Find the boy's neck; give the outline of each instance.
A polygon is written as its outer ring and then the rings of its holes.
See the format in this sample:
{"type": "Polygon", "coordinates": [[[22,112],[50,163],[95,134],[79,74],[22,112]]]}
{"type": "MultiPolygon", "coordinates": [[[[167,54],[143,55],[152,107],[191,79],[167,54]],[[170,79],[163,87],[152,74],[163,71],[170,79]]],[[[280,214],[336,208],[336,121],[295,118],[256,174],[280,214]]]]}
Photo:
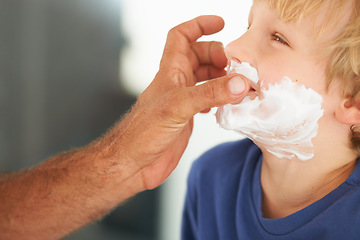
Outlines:
{"type": "Polygon", "coordinates": [[[346,180],[354,168],[356,163],[356,156],[342,156],[352,160],[346,162],[342,160],[340,165],[335,162],[328,159],[313,159],[305,162],[298,160],[277,159],[271,154],[264,152],[264,156],[261,173],[261,182],[263,194],[262,205],[263,216],[266,218],[282,218],[300,210],[320,199],[335,189],[346,180]]]}

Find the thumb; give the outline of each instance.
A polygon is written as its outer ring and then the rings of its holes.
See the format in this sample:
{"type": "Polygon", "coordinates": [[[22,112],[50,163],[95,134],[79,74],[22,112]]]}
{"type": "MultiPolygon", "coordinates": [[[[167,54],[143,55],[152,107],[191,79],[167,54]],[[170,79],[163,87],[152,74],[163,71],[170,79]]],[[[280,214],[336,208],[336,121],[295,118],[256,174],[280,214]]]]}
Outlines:
{"type": "Polygon", "coordinates": [[[249,81],[244,77],[240,75],[231,74],[216,79],[210,80],[200,85],[195,86],[191,87],[185,89],[186,93],[186,103],[182,104],[181,108],[185,108],[181,112],[186,115],[187,118],[190,118],[197,113],[205,109],[224,105],[235,101],[244,98],[249,91],[250,87],[249,81]]]}

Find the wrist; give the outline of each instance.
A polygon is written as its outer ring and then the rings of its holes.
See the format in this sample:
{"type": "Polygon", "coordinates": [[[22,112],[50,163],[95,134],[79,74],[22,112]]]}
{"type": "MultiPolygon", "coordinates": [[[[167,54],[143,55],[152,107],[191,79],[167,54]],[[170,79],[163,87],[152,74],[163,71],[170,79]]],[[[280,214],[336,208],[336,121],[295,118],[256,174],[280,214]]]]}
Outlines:
{"type": "Polygon", "coordinates": [[[92,156],[93,167],[98,179],[98,184],[110,190],[110,194],[114,195],[114,190],[122,200],[130,197],[141,191],[145,190],[141,174],[141,168],[133,158],[132,160],[131,152],[131,148],[125,143],[124,132],[119,130],[119,126],[117,126],[102,138],[94,144],[90,145],[84,149],[87,155],[92,156]]]}

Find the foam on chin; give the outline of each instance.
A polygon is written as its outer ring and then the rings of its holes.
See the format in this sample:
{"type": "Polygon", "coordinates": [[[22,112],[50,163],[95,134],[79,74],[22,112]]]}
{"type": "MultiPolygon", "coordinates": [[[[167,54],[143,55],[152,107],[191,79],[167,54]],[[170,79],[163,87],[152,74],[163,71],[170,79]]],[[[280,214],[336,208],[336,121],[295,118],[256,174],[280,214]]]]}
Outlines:
{"type": "MultiPolygon", "coordinates": [[[[307,160],[313,158],[313,146],[311,139],[317,135],[318,125],[318,121],[323,114],[322,104],[323,100],[320,94],[311,89],[307,89],[304,85],[300,85],[292,81],[289,77],[284,77],[280,82],[268,86],[268,89],[261,89],[261,99],[258,97],[252,100],[248,96],[244,98],[242,102],[235,105],[229,104],[218,108],[216,115],[219,125],[224,128],[230,130],[234,130],[248,137],[271,153],[277,157],[290,159],[295,157],[301,160],[307,160]]],[[[241,68],[236,68],[236,73],[243,74],[241,68]]],[[[249,64],[243,68],[252,68],[249,64]]]]}

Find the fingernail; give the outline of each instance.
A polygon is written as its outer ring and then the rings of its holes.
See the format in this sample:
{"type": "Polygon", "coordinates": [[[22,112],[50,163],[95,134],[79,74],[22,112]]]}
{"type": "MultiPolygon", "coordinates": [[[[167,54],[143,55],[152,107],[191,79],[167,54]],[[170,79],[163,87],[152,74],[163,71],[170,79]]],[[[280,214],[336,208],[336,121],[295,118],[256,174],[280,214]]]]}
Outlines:
{"type": "Polygon", "coordinates": [[[244,92],[245,88],[245,84],[243,79],[239,76],[235,76],[229,80],[228,85],[230,92],[234,95],[238,95],[244,92]]]}

